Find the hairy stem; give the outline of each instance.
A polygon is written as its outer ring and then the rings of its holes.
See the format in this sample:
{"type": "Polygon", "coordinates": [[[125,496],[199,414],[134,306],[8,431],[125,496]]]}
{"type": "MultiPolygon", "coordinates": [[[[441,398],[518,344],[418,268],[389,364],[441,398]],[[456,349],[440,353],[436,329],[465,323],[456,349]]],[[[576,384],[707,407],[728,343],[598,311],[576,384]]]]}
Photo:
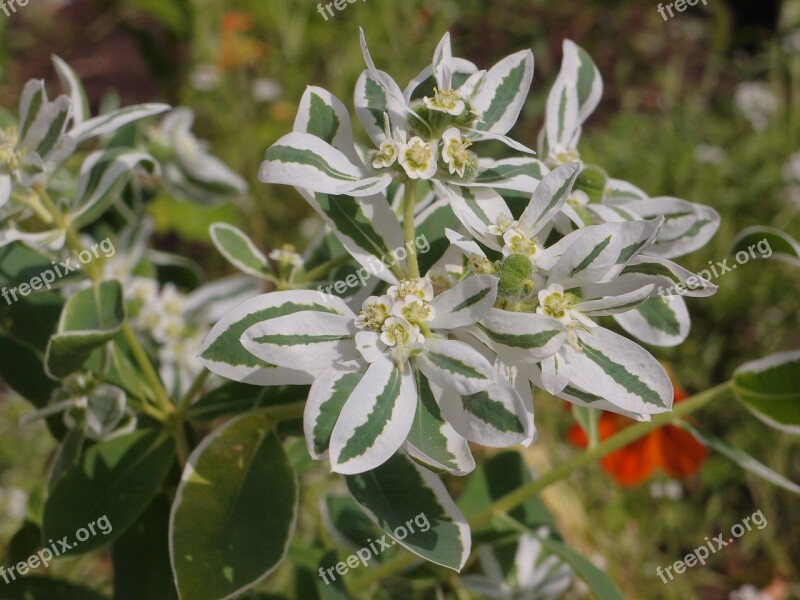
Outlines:
{"type": "MultiPolygon", "coordinates": [[[[607,455],[641,438],[655,430],[693,413],[729,391],[731,382],[726,382],[688,398],[675,407],[673,411],[654,416],[650,422],[636,424],[626,428],[582,454],[554,468],[535,480],[498,499],[485,509],[469,519],[470,528],[478,528],[489,522],[493,516],[499,513],[504,514],[520,505],[549,486],[568,477],[576,471],[598,461],[607,455]]],[[[385,563],[354,583],[351,589],[354,593],[362,591],[372,584],[380,581],[412,565],[422,559],[410,553],[405,553],[385,563]]]]}

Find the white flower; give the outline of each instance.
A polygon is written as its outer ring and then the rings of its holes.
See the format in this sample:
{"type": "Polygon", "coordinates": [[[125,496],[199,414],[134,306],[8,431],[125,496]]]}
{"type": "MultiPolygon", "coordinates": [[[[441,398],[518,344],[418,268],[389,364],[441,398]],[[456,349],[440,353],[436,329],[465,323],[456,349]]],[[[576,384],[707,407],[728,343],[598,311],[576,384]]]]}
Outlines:
{"type": "Polygon", "coordinates": [[[430,301],[434,298],[433,291],[433,286],[431,282],[426,279],[418,279],[414,280],[402,280],[399,285],[393,285],[388,288],[387,295],[394,301],[404,300],[409,296],[415,296],[425,301],[430,301]]]}
{"type": "Polygon", "coordinates": [[[649,489],[651,496],[656,499],[667,498],[674,501],[680,500],[683,495],[683,488],[680,482],[675,480],[668,480],[664,482],[658,481],[654,481],[650,484],[649,489]]]}
{"type": "Polygon", "coordinates": [[[401,145],[399,153],[399,162],[405,171],[408,177],[412,179],[430,179],[436,174],[438,155],[439,153],[437,144],[425,142],[422,138],[416,136],[409,139],[407,143],[401,145]]]}
{"type": "Polygon", "coordinates": [[[258,78],[253,81],[251,85],[251,92],[255,101],[260,103],[271,102],[279,99],[283,92],[283,88],[279,81],[267,78],[258,78]]]}
{"type": "Polygon", "coordinates": [[[400,150],[400,145],[393,140],[387,140],[381,144],[379,150],[374,153],[372,166],[377,169],[390,167],[397,161],[400,150]]]}
{"type": "Polygon", "coordinates": [[[295,251],[294,245],[290,244],[284,244],[281,249],[274,249],[267,255],[270,259],[278,263],[282,267],[297,267],[303,264],[302,256],[295,251]]]}
{"type": "Polygon", "coordinates": [[[783,170],[783,174],[784,180],[788,183],[800,183],[800,152],[797,152],[790,157],[785,164],[783,170]]]}
{"type": "Polygon", "coordinates": [[[392,314],[393,302],[392,298],[388,295],[384,295],[379,297],[373,296],[366,299],[362,305],[362,308],[355,321],[355,325],[360,329],[367,329],[380,330],[385,320],[392,314]]]}
{"type": "Polygon", "coordinates": [[[158,293],[158,283],[156,280],[143,277],[135,277],[125,284],[125,295],[128,300],[142,303],[144,305],[148,305],[156,300],[158,293]]]}
{"type": "Polygon", "coordinates": [[[380,338],[383,343],[390,347],[400,347],[424,343],[425,339],[418,327],[409,323],[405,318],[392,316],[386,319],[382,325],[380,338]]]}
{"type": "Polygon", "coordinates": [[[761,82],[746,82],[738,85],[735,91],[734,100],[736,106],[756,131],[763,131],[767,129],[771,115],[777,110],[778,102],[767,83],[761,82]]]}
{"type": "Polygon", "coordinates": [[[465,112],[466,104],[458,90],[441,90],[434,87],[434,98],[423,97],[424,103],[429,109],[446,113],[455,116],[459,116],[465,112]]]}
{"type": "Polygon", "coordinates": [[[750,584],[746,584],[729,594],[728,599],[731,600],[770,600],[772,597],[761,592],[757,587],[750,584]]]}
{"type": "Polygon", "coordinates": [[[206,92],[211,91],[217,88],[221,82],[222,76],[221,70],[215,64],[199,64],[191,72],[189,78],[191,86],[197,91],[206,92]]]}
{"type": "Polygon", "coordinates": [[[442,136],[443,144],[442,157],[444,161],[449,167],[450,174],[458,174],[459,177],[464,177],[467,167],[472,163],[477,163],[474,156],[468,149],[473,144],[471,140],[462,138],[461,134],[458,128],[453,127],[445,131],[442,136]]]}
{"type": "Polygon", "coordinates": [[[547,156],[547,164],[552,167],[575,162],[580,160],[580,155],[577,149],[558,144],[557,143],[550,151],[547,156]]]}
{"type": "Polygon", "coordinates": [[[722,147],[706,144],[701,144],[695,148],[695,157],[698,162],[707,164],[718,165],[722,164],[727,159],[727,153],[722,147]]]}

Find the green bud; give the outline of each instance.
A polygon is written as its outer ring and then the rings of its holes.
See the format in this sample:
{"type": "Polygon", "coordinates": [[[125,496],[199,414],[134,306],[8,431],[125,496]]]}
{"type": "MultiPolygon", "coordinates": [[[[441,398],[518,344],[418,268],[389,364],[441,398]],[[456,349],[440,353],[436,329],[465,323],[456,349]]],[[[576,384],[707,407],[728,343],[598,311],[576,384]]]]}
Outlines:
{"type": "Polygon", "coordinates": [[[601,167],[594,165],[590,165],[583,169],[577,179],[574,189],[582,191],[586,193],[591,203],[600,203],[603,198],[608,179],[608,175],[601,167]]]}
{"type": "Polygon", "coordinates": [[[500,278],[498,289],[498,296],[505,299],[523,300],[531,297],[535,290],[535,284],[533,280],[533,266],[529,258],[521,254],[512,254],[504,259],[500,264],[497,270],[496,275],[500,278]]]}

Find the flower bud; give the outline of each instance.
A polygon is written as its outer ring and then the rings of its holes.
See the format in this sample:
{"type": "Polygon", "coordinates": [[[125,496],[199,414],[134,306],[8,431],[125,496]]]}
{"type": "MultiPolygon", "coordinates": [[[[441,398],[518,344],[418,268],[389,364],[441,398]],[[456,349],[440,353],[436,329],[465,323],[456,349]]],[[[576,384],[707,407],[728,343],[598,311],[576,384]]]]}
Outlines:
{"type": "Polygon", "coordinates": [[[601,167],[594,165],[589,165],[582,170],[575,183],[574,189],[582,191],[588,196],[590,203],[598,203],[602,202],[608,178],[607,174],[601,167]]]}
{"type": "Polygon", "coordinates": [[[533,266],[529,258],[521,254],[511,254],[502,261],[499,266],[496,275],[500,278],[498,289],[498,296],[506,299],[523,300],[529,298],[534,292],[535,288],[535,284],[533,280],[533,266]]]}

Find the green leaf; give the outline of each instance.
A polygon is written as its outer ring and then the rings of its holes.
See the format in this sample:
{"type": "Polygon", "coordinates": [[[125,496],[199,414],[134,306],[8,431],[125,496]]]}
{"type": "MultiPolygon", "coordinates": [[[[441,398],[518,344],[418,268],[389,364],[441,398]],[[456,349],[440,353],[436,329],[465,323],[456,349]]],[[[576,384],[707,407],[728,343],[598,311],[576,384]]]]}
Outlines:
{"type": "Polygon", "coordinates": [[[308,397],[309,386],[287,386],[273,387],[259,386],[236,382],[228,382],[199,398],[190,408],[188,414],[190,419],[201,421],[213,421],[220,418],[252,411],[262,408],[290,404],[303,401],[308,397]]]}
{"type": "Polygon", "coordinates": [[[471,538],[469,528],[463,515],[453,502],[443,484],[437,477],[402,454],[397,454],[374,470],[356,475],[345,476],[345,481],[350,492],[370,518],[401,545],[429,561],[458,571],[463,567],[471,549],[471,538]]]}
{"type": "Polygon", "coordinates": [[[113,338],[120,330],[125,317],[125,310],[121,284],[117,281],[105,281],[94,287],[81,290],[71,297],[65,305],[59,323],[57,333],[50,338],[45,357],[45,367],[49,376],[56,378],[63,378],[80,369],[94,350],[100,347],[113,338]]]}
{"type": "Polygon", "coordinates": [[[146,598],[162,600],[177,600],[178,596],[175,588],[169,561],[168,533],[169,525],[170,505],[165,496],[159,494],[135,523],[113,544],[112,555],[114,570],[114,600],[140,600],[146,598]]]}
{"type": "Polygon", "coordinates": [[[30,575],[13,581],[9,585],[4,584],[0,594],[1,600],[108,600],[106,597],[88,588],[70,583],[66,581],[30,575]]]}
{"type": "Polygon", "coordinates": [[[572,567],[578,577],[583,580],[598,600],[624,600],[624,597],[618,587],[608,575],[599,569],[590,561],[562,542],[545,536],[537,537],[546,550],[558,556],[572,567]]]}
{"type": "Polygon", "coordinates": [[[208,436],[192,454],[181,481],[172,511],[170,526],[171,558],[180,597],[185,600],[217,600],[234,597],[257,584],[275,570],[287,552],[297,517],[299,494],[296,477],[288,458],[268,419],[258,414],[246,414],[231,421],[208,436]]]}
{"type": "Polygon", "coordinates": [[[700,443],[715,450],[742,468],[775,485],[793,493],[800,495],[800,485],[787,479],[741,450],[731,446],[724,441],[710,434],[701,431],[685,421],[681,421],[679,425],[690,432],[700,443]]]}
{"type": "MultiPolygon", "coordinates": [[[[359,505],[355,502],[351,496],[344,494],[327,494],[324,498],[322,504],[322,517],[336,544],[344,546],[352,550],[356,550],[365,546],[369,540],[379,539],[383,532],[365,514],[359,505]]],[[[375,558],[381,560],[387,557],[380,555],[375,558]]]]}
{"type": "Polygon", "coordinates": [[[789,433],[800,434],[800,350],[776,354],[743,365],[735,371],[733,381],[733,390],[738,400],[742,403],[761,420],[772,427],[789,433]]]}
{"type": "Polygon", "coordinates": [[[420,272],[425,273],[441,258],[450,247],[450,243],[445,234],[446,229],[458,230],[460,223],[453,211],[449,201],[445,199],[433,203],[415,218],[417,239],[426,240],[429,247],[427,251],[423,252],[424,248],[418,250],[417,255],[420,272]]]}
{"type": "Polygon", "coordinates": [[[79,424],[68,430],[57,452],[48,476],[47,488],[50,495],[56,486],[68,471],[79,462],[86,436],[86,432],[85,427],[79,424]]]}
{"type": "Polygon", "coordinates": [[[274,274],[267,259],[246,234],[232,225],[217,222],[211,225],[210,234],[213,242],[221,254],[233,265],[242,272],[261,278],[268,278],[274,274]]]}
{"type": "Polygon", "coordinates": [[[65,536],[72,547],[62,554],[72,555],[84,553],[109,543],[121,535],[133,524],[152,501],[163,483],[174,461],[174,446],[171,438],[156,430],[144,429],[97,444],[87,451],[79,463],[68,470],[55,486],[46,503],[43,522],[44,539],[60,540],[65,536]],[[84,542],[76,539],[78,530],[87,528],[105,516],[111,530],[105,534],[106,526],[95,525],[95,535],[90,535],[84,542]]]}

